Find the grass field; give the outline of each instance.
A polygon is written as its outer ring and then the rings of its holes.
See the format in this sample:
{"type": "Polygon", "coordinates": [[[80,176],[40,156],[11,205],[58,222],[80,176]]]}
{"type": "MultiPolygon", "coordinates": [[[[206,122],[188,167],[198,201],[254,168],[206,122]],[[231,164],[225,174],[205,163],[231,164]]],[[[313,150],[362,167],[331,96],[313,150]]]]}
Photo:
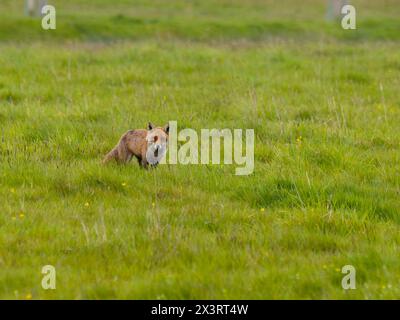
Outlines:
{"type": "Polygon", "coordinates": [[[163,1],[91,0],[49,1],[57,8],[57,30],[43,31],[39,20],[23,16],[23,1],[2,0],[0,4],[0,298],[15,299],[278,299],[400,299],[400,199],[400,4],[397,0],[375,1],[353,1],[357,11],[357,30],[342,30],[339,22],[325,22],[326,2],[314,0],[300,1],[241,0],[163,1]],[[168,120],[177,120],[180,128],[251,128],[255,130],[255,172],[249,176],[234,176],[235,165],[164,165],[149,171],[142,170],[134,163],[128,166],[101,166],[100,161],[127,129],[146,127],[148,120],[163,126],[168,120]],[[357,290],[343,290],[341,267],[352,264],[357,270],[357,290]],[[56,266],[57,290],[43,290],[41,268],[48,264],[56,266]]]}

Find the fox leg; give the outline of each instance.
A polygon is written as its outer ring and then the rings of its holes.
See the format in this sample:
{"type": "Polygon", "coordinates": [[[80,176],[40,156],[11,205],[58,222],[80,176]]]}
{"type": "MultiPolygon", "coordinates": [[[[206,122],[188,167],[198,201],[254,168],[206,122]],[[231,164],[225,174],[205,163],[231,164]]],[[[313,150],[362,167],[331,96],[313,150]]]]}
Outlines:
{"type": "Polygon", "coordinates": [[[148,167],[148,163],[146,159],[144,158],[142,158],[140,162],[140,166],[145,169],[149,168],[148,167]]]}
{"type": "Polygon", "coordinates": [[[133,152],[130,150],[129,149],[126,143],[126,139],[123,137],[120,142],[118,146],[118,162],[123,163],[129,163],[133,156],[133,152]]]}

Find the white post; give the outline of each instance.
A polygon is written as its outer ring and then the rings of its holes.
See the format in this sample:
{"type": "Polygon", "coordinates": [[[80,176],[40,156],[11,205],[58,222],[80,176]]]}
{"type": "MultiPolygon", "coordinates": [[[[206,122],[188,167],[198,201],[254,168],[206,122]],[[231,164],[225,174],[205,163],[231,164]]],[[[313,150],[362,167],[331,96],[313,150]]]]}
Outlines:
{"type": "Polygon", "coordinates": [[[26,0],[26,6],[25,10],[27,15],[30,16],[41,16],[41,11],[43,6],[47,5],[47,0],[26,0]]]}
{"type": "Polygon", "coordinates": [[[41,13],[43,7],[47,5],[47,0],[39,0],[38,10],[39,14],[39,16],[42,15],[42,11],[41,13]]]}
{"type": "Polygon", "coordinates": [[[25,10],[27,15],[30,16],[34,16],[36,12],[35,7],[35,2],[37,1],[33,0],[26,0],[26,6],[25,10]]]}
{"type": "Polygon", "coordinates": [[[327,20],[332,21],[336,19],[341,16],[341,9],[344,5],[348,4],[348,1],[346,0],[328,0],[327,15],[327,20]]]}

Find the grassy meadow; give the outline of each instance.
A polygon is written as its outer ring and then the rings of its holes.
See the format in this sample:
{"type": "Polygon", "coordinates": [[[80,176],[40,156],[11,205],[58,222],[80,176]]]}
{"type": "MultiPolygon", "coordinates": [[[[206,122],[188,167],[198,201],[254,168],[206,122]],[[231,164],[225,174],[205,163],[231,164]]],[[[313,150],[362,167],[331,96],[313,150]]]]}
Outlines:
{"type": "Polygon", "coordinates": [[[295,1],[247,0],[160,1],[92,0],[49,1],[57,9],[57,30],[42,30],[40,19],[24,16],[23,1],[1,0],[0,5],[0,299],[400,299],[400,4],[397,0],[375,1],[352,1],[357,10],[357,30],[343,30],[338,22],[326,22],[326,0],[295,1]],[[149,121],[162,126],[170,120],[177,120],[180,128],[239,128],[255,130],[255,170],[251,176],[235,176],[236,165],[163,165],[154,170],[141,170],[135,162],[125,166],[99,164],[102,158],[128,129],[144,128],[149,121]],[[54,265],[57,273],[57,290],[42,290],[42,266],[54,265]],[[356,268],[357,290],[344,290],[341,285],[343,265],[352,265],[356,268]]]}

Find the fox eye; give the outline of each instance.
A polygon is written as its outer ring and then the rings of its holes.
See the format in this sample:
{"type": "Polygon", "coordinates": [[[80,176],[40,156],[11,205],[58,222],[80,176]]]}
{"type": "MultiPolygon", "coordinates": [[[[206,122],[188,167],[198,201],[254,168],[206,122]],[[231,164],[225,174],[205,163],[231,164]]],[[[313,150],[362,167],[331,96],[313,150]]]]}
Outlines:
{"type": "Polygon", "coordinates": [[[158,140],[158,136],[154,136],[154,142],[157,142],[158,140]]]}

